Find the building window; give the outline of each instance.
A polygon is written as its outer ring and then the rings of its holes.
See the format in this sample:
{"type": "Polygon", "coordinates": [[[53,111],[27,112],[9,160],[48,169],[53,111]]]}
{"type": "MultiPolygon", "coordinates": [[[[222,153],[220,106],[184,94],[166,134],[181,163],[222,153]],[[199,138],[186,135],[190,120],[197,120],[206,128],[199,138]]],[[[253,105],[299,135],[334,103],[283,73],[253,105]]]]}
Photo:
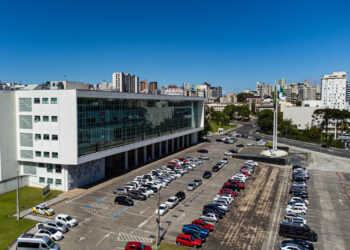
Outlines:
{"type": "Polygon", "coordinates": [[[61,185],[62,184],[62,180],[60,179],[56,179],[55,182],[56,185],[61,185]]]}
{"type": "Polygon", "coordinates": [[[37,157],[41,157],[41,151],[35,151],[35,156],[37,157]]]}
{"type": "Polygon", "coordinates": [[[51,122],[57,122],[58,121],[58,117],[56,116],[51,116],[51,122]]]}
{"type": "Polygon", "coordinates": [[[52,158],[58,158],[58,153],[56,152],[52,152],[52,158]]]}
{"type": "Polygon", "coordinates": [[[49,158],[50,156],[49,152],[44,152],[44,156],[45,158],[49,158]]]}
{"type": "Polygon", "coordinates": [[[52,173],[53,173],[53,165],[51,164],[46,164],[47,172],[52,173]]]}
{"type": "Polygon", "coordinates": [[[43,120],[44,122],[48,122],[49,120],[49,116],[43,116],[43,120]]]}
{"type": "Polygon", "coordinates": [[[39,177],[39,183],[45,183],[45,178],[43,177],[39,177]]]}
{"type": "Polygon", "coordinates": [[[52,135],[51,137],[53,141],[57,141],[58,139],[58,135],[52,135]]]}
{"type": "Polygon", "coordinates": [[[48,98],[42,98],[42,103],[45,104],[49,104],[48,98]]]}
{"type": "Polygon", "coordinates": [[[53,179],[51,178],[47,178],[47,183],[49,184],[53,184],[53,179]]]}
{"type": "Polygon", "coordinates": [[[51,98],[51,104],[57,104],[57,98],[51,98]]]}
{"type": "Polygon", "coordinates": [[[34,104],[40,104],[40,98],[34,98],[34,104]]]}
{"type": "Polygon", "coordinates": [[[61,165],[55,165],[55,172],[57,173],[61,173],[62,172],[62,168],[61,165]]]}
{"type": "Polygon", "coordinates": [[[34,121],[36,122],[40,122],[41,118],[40,120],[40,116],[34,116],[34,121]]]}
{"type": "Polygon", "coordinates": [[[43,137],[44,140],[49,140],[50,137],[49,134],[44,134],[43,137]]]}
{"type": "Polygon", "coordinates": [[[35,138],[36,142],[37,140],[41,140],[41,134],[35,134],[35,138]]]}

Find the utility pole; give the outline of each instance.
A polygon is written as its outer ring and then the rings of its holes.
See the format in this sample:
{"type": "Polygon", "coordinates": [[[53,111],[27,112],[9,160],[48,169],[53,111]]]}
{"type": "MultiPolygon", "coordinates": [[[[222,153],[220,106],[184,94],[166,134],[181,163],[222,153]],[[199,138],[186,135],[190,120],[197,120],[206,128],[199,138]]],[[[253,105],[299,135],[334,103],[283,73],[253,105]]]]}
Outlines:
{"type": "Polygon", "coordinates": [[[19,195],[19,170],[17,167],[17,220],[20,220],[20,210],[19,195]]]}
{"type": "Polygon", "coordinates": [[[156,249],[159,249],[160,245],[160,190],[162,189],[159,189],[158,194],[158,211],[157,226],[157,234],[156,245],[156,249]]]}

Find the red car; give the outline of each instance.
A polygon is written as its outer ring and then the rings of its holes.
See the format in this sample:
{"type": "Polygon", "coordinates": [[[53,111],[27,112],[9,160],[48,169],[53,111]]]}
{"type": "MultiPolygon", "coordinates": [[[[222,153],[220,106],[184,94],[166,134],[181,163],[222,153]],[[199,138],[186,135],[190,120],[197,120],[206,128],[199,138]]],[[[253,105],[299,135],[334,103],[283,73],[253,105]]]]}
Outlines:
{"type": "Polygon", "coordinates": [[[142,244],[144,243],[131,241],[129,242],[125,245],[125,250],[130,250],[134,249],[141,250],[151,250],[153,249],[149,246],[142,244]]]}
{"type": "Polygon", "coordinates": [[[193,237],[193,236],[185,234],[180,234],[176,239],[176,244],[178,245],[182,245],[197,248],[201,247],[202,241],[193,237]]]}
{"type": "Polygon", "coordinates": [[[197,225],[205,229],[207,229],[211,232],[212,232],[214,228],[213,225],[212,225],[208,223],[203,220],[198,219],[196,220],[195,220],[191,223],[197,225]]]}
{"type": "Polygon", "coordinates": [[[230,181],[229,181],[224,184],[224,186],[227,186],[225,185],[230,186],[230,184],[234,184],[238,185],[241,189],[244,189],[245,188],[244,184],[241,184],[237,181],[232,181],[234,180],[230,181]]]}
{"type": "Polygon", "coordinates": [[[237,195],[237,193],[232,191],[233,190],[227,189],[221,189],[219,193],[218,194],[220,195],[226,193],[228,193],[232,195],[233,198],[234,196],[234,199],[237,195]]]}
{"type": "Polygon", "coordinates": [[[240,172],[246,176],[250,176],[251,175],[247,172],[243,170],[244,171],[241,170],[240,172]]]}
{"type": "Polygon", "coordinates": [[[241,169],[242,169],[255,170],[253,169],[249,166],[244,165],[244,166],[241,167],[241,169]]]}

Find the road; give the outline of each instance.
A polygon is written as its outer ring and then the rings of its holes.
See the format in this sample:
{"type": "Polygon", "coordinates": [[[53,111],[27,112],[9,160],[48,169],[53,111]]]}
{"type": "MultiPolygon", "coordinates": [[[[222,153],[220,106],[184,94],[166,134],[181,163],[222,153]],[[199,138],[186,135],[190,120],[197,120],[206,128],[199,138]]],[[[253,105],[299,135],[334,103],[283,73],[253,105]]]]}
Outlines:
{"type": "MultiPolygon", "coordinates": [[[[306,149],[311,150],[317,152],[328,154],[329,155],[350,158],[350,151],[339,149],[331,148],[333,149],[326,148],[322,148],[321,146],[294,140],[282,138],[278,137],[278,142],[284,144],[297,147],[302,149],[306,149]]],[[[252,134],[252,131],[256,129],[257,125],[253,123],[251,124],[247,124],[237,129],[236,132],[240,134],[252,134]]],[[[266,140],[272,140],[272,135],[258,134],[257,136],[266,140]]]]}

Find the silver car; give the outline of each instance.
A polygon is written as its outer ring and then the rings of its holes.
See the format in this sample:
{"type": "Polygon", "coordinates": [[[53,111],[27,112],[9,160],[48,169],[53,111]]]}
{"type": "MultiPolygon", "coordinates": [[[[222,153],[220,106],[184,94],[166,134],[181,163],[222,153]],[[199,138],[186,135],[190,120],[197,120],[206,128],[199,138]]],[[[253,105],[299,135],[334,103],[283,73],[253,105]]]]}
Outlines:
{"type": "Polygon", "coordinates": [[[127,190],[124,188],[119,188],[114,190],[113,189],[113,194],[123,195],[127,193],[127,190]]]}
{"type": "Polygon", "coordinates": [[[65,233],[69,231],[69,230],[68,226],[58,221],[53,220],[43,223],[39,223],[36,225],[38,229],[55,229],[63,233],[65,233]]]}
{"type": "Polygon", "coordinates": [[[193,191],[196,187],[197,185],[193,182],[192,182],[188,184],[187,189],[189,191],[193,191]]]}
{"type": "Polygon", "coordinates": [[[208,213],[207,214],[203,214],[200,216],[200,220],[201,219],[205,221],[216,222],[218,222],[219,219],[218,218],[214,213],[208,213]]]}

